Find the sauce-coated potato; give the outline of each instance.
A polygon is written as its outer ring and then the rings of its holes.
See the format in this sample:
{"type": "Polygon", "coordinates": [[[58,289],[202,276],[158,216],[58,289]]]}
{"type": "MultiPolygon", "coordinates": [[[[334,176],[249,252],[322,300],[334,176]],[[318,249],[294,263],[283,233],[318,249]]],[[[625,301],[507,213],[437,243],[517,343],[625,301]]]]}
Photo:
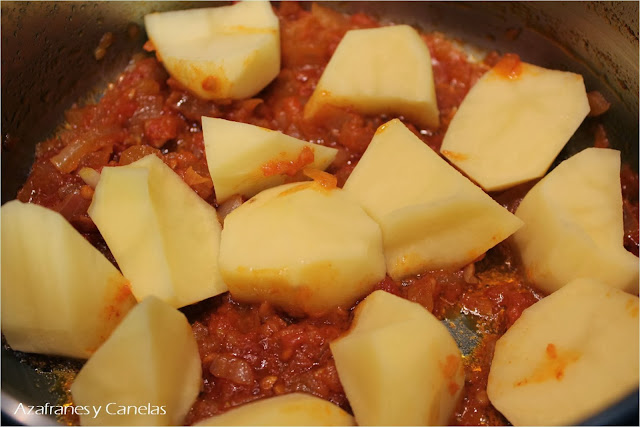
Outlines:
{"type": "Polygon", "coordinates": [[[157,13],[153,13],[145,16],[145,26],[149,39],[153,43],[158,56],[169,73],[182,84],[198,96],[205,99],[241,99],[251,97],[261,90],[276,77],[280,70],[280,45],[279,22],[268,1],[250,0],[228,6],[157,13]]]}
{"type": "Polygon", "coordinates": [[[202,121],[204,142],[209,170],[215,187],[216,199],[219,203],[235,194],[251,197],[264,189],[285,183],[286,176],[294,174],[305,167],[323,170],[334,160],[337,150],[297,139],[277,131],[222,119],[203,117],[202,121]]]}
{"type": "Polygon", "coordinates": [[[547,293],[551,293],[573,280],[579,278],[592,278],[632,293],[638,293],[639,274],[638,258],[626,250],[623,245],[623,217],[620,181],[620,154],[617,150],[589,148],[564,161],[531,189],[518,207],[516,214],[526,224],[514,235],[527,275],[531,281],[547,293]]]}
{"type": "Polygon", "coordinates": [[[487,191],[501,190],[544,175],[553,161],[586,116],[590,111],[582,76],[572,73],[546,69],[506,57],[474,85],[464,99],[450,124],[440,150],[450,161],[487,191]]]}
{"type": "Polygon", "coordinates": [[[375,291],[357,306],[353,325],[348,333],[330,344],[340,379],[359,425],[447,425],[460,397],[464,383],[464,371],[460,352],[453,338],[445,326],[423,307],[416,303],[405,300],[384,291],[375,291]]]}
{"type": "Polygon", "coordinates": [[[354,426],[354,418],[339,407],[326,400],[311,395],[300,393],[292,393],[255,401],[235,408],[225,413],[198,422],[195,426],[325,426],[354,426]]]}
{"type": "Polygon", "coordinates": [[[1,208],[2,234],[2,266],[1,271],[2,331],[8,343],[14,350],[82,358],[88,358],[107,339],[111,332],[136,302],[131,293],[128,282],[112,264],[95,248],[59,213],[35,204],[10,201],[1,208]]]}
{"type": "Polygon", "coordinates": [[[228,215],[222,232],[219,263],[222,275],[233,297],[239,300],[253,302],[269,301],[295,315],[320,314],[338,306],[348,307],[365,294],[385,276],[385,269],[381,233],[377,224],[354,202],[341,189],[325,187],[320,181],[282,185],[266,190],[253,197],[228,215]]]}
{"type": "Polygon", "coordinates": [[[80,416],[81,425],[177,425],[181,423],[198,395],[202,380],[201,364],[197,344],[190,326],[184,314],[151,295],[135,307],[106,341],[81,369],[71,387],[74,405],[100,407],[100,411],[80,416]]]}
{"type": "Polygon", "coordinates": [[[469,263],[506,238],[521,226],[521,221],[493,200],[485,193],[452,167],[396,119],[381,126],[361,159],[344,185],[344,190],[354,197],[380,225],[383,235],[388,274],[396,280],[431,269],[456,268],[469,263]]]}
{"type": "Polygon", "coordinates": [[[437,128],[439,123],[439,112],[436,99],[430,53],[426,44],[415,29],[406,24],[386,27],[348,31],[340,42],[324,71],[311,98],[306,105],[304,113],[306,118],[340,114],[340,109],[351,109],[367,114],[389,113],[403,116],[425,127],[437,128]]]}
{"type": "Polygon", "coordinates": [[[489,376],[487,391],[492,404],[514,425],[575,425],[611,405],[639,386],[639,345],[638,298],[593,280],[578,279],[525,310],[521,316],[497,342],[489,376]]]}

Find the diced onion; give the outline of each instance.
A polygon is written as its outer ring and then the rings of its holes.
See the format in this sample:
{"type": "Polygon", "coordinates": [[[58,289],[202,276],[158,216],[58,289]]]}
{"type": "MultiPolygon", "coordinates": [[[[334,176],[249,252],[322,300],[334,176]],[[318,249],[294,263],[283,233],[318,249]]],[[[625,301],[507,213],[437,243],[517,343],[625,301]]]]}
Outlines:
{"type": "Polygon", "coordinates": [[[237,384],[248,385],[253,383],[254,379],[253,370],[247,361],[232,355],[222,354],[215,354],[210,364],[209,369],[210,373],[216,377],[229,380],[237,384]]]}
{"type": "Polygon", "coordinates": [[[89,186],[94,189],[95,189],[99,181],[100,177],[100,173],[94,169],[86,167],[84,167],[79,170],[78,174],[83,181],[89,186]]]}

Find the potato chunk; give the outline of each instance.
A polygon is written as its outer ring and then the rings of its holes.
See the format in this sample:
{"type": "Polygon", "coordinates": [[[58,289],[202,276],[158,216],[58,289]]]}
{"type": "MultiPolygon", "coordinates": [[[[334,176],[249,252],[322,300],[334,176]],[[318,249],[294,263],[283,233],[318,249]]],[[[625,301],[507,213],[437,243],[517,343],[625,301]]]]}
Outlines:
{"type": "Polygon", "coordinates": [[[220,415],[203,420],[194,425],[199,426],[243,426],[248,425],[259,426],[354,426],[354,418],[339,407],[323,399],[311,395],[300,393],[293,393],[284,395],[263,399],[240,406],[220,415]]]}
{"type": "Polygon", "coordinates": [[[351,194],[381,226],[384,241],[387,272],[395,280],[430,269],[455,268],[467,264],[506,238],[521,226],[521,221],[497,203],[447,163],[396,119],[380,126],[363,156],[344,185],[344,190],[351,194]],[[379,171],[392,171],[385,174],[379,171]]]}
{"type": "Polygon", "coordinates": [[[441,153],[472,179],[488,191],[500,190],[544,175],[553,161],[586,116],[590,109],[582,76],[572,73],[546,69],[521,62],[516,58],[508,56],[482,77],[472,88],[464,99],[449,126],[441,147],[441,153]]]}
{"type": "Polygon", "coordinates": [[[139,301],[150,295],[155,295],[177,308],[217,295],[227,290],[218,270],[217,261],[221,226],[218,221],[215,209],[203,200],[175,173],[155,155],[150,155],[126,166],[102,168],[100,179],[88,212],[100,231],[123,273],[131,282],[132,291],[139,301]]]}
{"type": "Polygon", "coordinates": [[[293,315],[320,314],[337,306],[349,306],[369,291],[373,285],[384,278],[385,272],[381,233],[377,224],[339,189],[326,188],[318,181],[283,185],[263,191],[233,211],[226,217],[221,239],[219,264],[222,276],[234,298],[248,302],[268,301],[286,310],[293,315]]]}
{"type": "Polygon", "coordinates": [[[253,0],[240,2],[234,5],[221,7],[154,13],[145,16],[145,26],[149,39],[153,44],[159,58],[170,75],[198,96],[205,99],[243,99],[255,95],[276,77],[280,70],[280,47],[279,22],[268,1],[253,0]]]}
{"type": "Polygon", "coordinates": [[[375,291],[358,305],[351,330],[345,335],[330,344],[340,379],[359,425],[447,425],[461,394],[464,383],[464,372],[460,351],[446,327],[422,306],[382,291],[375,291]]]}
{"type": "Polygon", "coordinates": [[[521,316],[497,342],[489,376],[487,392],[492,404],[515,425],[575,425],[614,403],[639,386],[639,348],[638,298],[593,280],[579,279],[568,284],[560,290],[526,309],[521,316]]]}
{"type": "Polygon", "coordinates": [[[280,132],[251,125],[222,119],[203,117],[202,122],[204,141],[208,166],[215,188],[216,198],[219,203],[236,194],[251,197],[264,189],[283,184],[287,175],[292,176],[297,172],[307,166],[323,170],[333,161],[337,153],[337,149],[314,144],[291,137],[280,132]]]}
{"type": "Polygon", "coordinates": [[[183,314],[155,297],[150,296],[135,307],[104,344],[81,369],[71,387],[74,404],[81,406],[100,407],[100,412],[80,416],[81,425],[180,425],[199,393],[201,382],[201,364],[197,344],[188,321],[183,314]]]}
{"type": "Polygon", "coordinates": [[[104,342],[125,315],[136,303],[132,295],[127,281],[114,266],[58,213],[38,205],[12,201],[5,204],[1,209],[2,247],[1,291],[2,317],[2,332],[13,350],[81,358],[87,358],[104,342]]]}
{"type": "Polygon", "coordinates": [[[589,148],[564,161],[531,189],[517,209],[516,214],[526,225],[513,236],[519,249],[528,277],[541,289],[548,293],[553,292],[572,280],[583,277],[595,279],[632,293],[638,293],[638,258],[626,251],[623,245],[623,219],[620,177],[620,154],[617,150],[589,148]]]}
{"type": "Polygon", "coordinates": [[[345,108],[355,110],[365,114],[378,114],[385,113],[401,115],[423,127],[437,128],[439,124],[439,112],[436,98],[430,54],[428,48],[416,30],[406,24],[379,28],[354,30],[347,32],[340,42],[324,71],[314,92],[305,107],[305,118],[340,113],[332,110],[345,108]]]}

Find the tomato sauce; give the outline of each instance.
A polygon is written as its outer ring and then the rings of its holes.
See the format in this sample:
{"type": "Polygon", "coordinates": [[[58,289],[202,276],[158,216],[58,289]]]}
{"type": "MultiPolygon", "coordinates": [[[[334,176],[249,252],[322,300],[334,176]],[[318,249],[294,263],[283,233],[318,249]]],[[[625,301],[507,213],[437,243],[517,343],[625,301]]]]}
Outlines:
{"type": "Polygon", "coordinates": [[[264,176],[266,177],[283,174],[293,177],[294,176],[314,161],[314,151],[309,147],[305,145],[295,160],[279,160],[275,159],[269,161],[261,167],[264,176]]]}
{"type": "Polygon", "coordinates": [[[497,74],[503,78],[511,80],[517,79],[521,75],[522,71],[522,64],[518,55],[512,54],[505,54],[501,60],[494,66],[494,70],[497,74]]]}
{"type": "MultiPolygon", "coordinates": [[[[22,201],[40,204],[60,212],[115,264],[104,241],[86,212],[93,192],[77,174],[83,166],[100,171],[102,167],[126,165],[149,154],[157,155],[205,200],[218,208],[205,157],[200,117],[219,117],[281,131],[291,136],[338,149],[338,156],[328,170],[342,187],[379,126],[391,117],[361,115],[350,110],[324,121],[304,121],[302,111],[341,37],[350,29],[377,27],[379,22],[365,14],[343,15],[314,4],[306,11],[298,3],[282,2],[276,11],[281,23],[282,68],[275,81],[253,99],[212,103],[195,97],[168,75],[154,56],[139,54],[96,104],[72,107],[66,114],[66,123],[56,136],[39,144],[31,173],[17,197],[22,201]]],[[[190,320],[199,347],[203,371],[202,391],[185,420],[189,424],[259,398],[299,391],[325,398],[350,412],[349,404],[339,380],[328,343],[349,329],[354,307],[340,307],[319,318],[294,319],[266,304],[242,304],[225,294],[182,309],[190,320]]],[[[517,320],[523,310],[544,296],[527,283],[514,250],[503,242],[464,269],[429,271],[397,283],[388,277],[375,287],[421,304],[454,331],[461,316],[469,322],[469,350],[464,352],[466,379],[462,398],[451,421],[455,425],[507,425],[506,419],[492,407],[485,392],[495,341],[517,320]]],[[[405,120],[405,124],[432,149],[439,150],[446,129],[466,93],[483,74],[501,59],[495,52],[488,55],[483,62],[470,62],[466,54],[438,32],[421,35],[431,52],[441,126],[437,129],[419,128],[405,120]]],[[[638,255],[638,175],[627,166],[622,171],[626,248],[638,255]]],[[[513,212],[533,182],[491,196],[513,212]]],[[[518,72],[519,60],[514,55],[500,61],[508,77],[518,72]]],[[[313,160],[312,156],[284,165],[295,173],[313,160]]],[[[314,179],[323,178],[314,172],[306,173],[314,179]]],[[[281,168],[281,164],[269,164],[268,168],[281,168]]]]}

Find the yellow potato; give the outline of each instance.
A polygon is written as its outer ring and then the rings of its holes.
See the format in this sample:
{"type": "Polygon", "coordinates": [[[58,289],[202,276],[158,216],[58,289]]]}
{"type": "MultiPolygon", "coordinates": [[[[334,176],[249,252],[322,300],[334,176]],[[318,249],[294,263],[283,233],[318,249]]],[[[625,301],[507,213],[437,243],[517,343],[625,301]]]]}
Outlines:
{"type": "Polygon", "coordinates": [[[441,148],[441,153],[455,165],[487,191],[501,190],[544,175],[553,161],[586,116],[590,111],[582,76],[572,73],[546,69],[521,62],[519,72],[511,76],[505,74],[500,64],[485,74],[472,88],[462,102],[447,130],[441,148]]]}
{"type": "Polygon", "coordinates": [[[405,24],[380,28],[353,30],[347,32],[334,52],[321,77],[314,92],[305,107],[305,118],[326,114],[325,108],[347,108],[366,114],[390,114],[401,115],[423,127],[437,128],[439,124],[439,112],[436,99],[430,53],[426,44],[415,29],[405,24]]]}
{"type": "Polygon", "coordinates": [[[340,189],[323,187],[320,182],[310,182],[289,184],[265,190],[236,209],[226,217],[221,239],[219,263],[222,276],[232,295],[239,300],[252,302],[269,301],[294,315],[319,314],[338,306],[348,307],[365,294],[385,276],[385,269],[381,234],[378,225],[340,189]]]}
{"type": "Polygon", "coordinates": [[[279,162],[295,162],[306,154],[311,156],[311,162],[306,165],[322,171],[333,161],[337,153],[336,149],[306,142],[275,131],[248,124],[215,118],[202,117],[202,122],[204,142],[209,170],[215,187],[216,198],[219,203],[235,194],[250,197],[267,188],[283,184],[287,175],[281,174],[270,175],[269,166],[279,162]]]}
{"type": "Polygon", "coordinates": [[[254,401],[230,410],[226,413],[203,420],[194,425],[199,426],[243,426],[248,425],[259,426],[354,426],[354,418],[339,407],[323,399],[306,394],[298,393],[293,393],[254,401]]]}
{"type": "Polygon", "coordinates": [[[104,342],[121,320],[136,302],[132,295],[127,281],[114,266],[58,213],[34,204],[25,204],[17,200],[6,203],[1,209],[2,245],[1,293],[2,315],[2,331],[8,343],[14,350],[80,358],[87,358],[104,342]]]}
{"type": "Polygon", "coordinates": [[[145,16],[145,28],[149,38],[155,47],[158,56],[169,74],[198,96],[205,99],[243,99],[255,95],[276,77],[280,70],[280,47],[279,22],[268,1],[248,0],[229,6],[154,13],[145,16]]]}
{"type": "Polygon", "coordinates": [[[133,293],[139,301],[150,295],[155,295],[177,308],[220,294],[227,290],[218,270],[217,262],[221,227],[218,221],[215,209],[202,199],[174,172],[155,155],[150,155],[126,166],[103,168],[91,205],[88,212],[100,231],[124,275],[130,280],[133,293]]]}
{"type": "Polygon", "coordinates": [[[536,286],[550,294],[572,280],[579,278],[592,278],[632,293],[638,293],[639,274],[638,269],[638,258],[626,250],[623,245],[623,218],[620,182],[620,154],[617,150],[589,148],[564,161],[531,189],[517,209],[516,214],[526,225],[514,235],[527,275],[536,286]]]}
{"type": "Polygon", "coordinates": [[[395,119],[381,126],[361,159],[344,185],[344,190],[355,198],[380,225],[383,235],[388,275],[396,280],[431,269],[454,268],[464,266],[506,238],[521,226],[521,221],[505,209],[452,167],[411,132],[399,120],[395,119]]]}
{"type": "Polygon", "coordinates": [[[90,413],[79,417],[82,425],[180,425],[199,393],[202,380],[201,364],[197,344],[188,321],[182,313],[152,295],[137,305],[121,323],[109,338],[81,369],[70,388],[75,406],[91,407],[90,413]],[[100,408],[99,413],[94,412],[96,407],[100,408]]]}
{"type": "Polygon", "coordinates": [[[521,316],[497,342],[489,376],[487,391],[490,401],[513,425],[574,425],[601,411],[638,387],[639,381],[638,361],[639,349],[638,298],[593,280],[578,279],[525,310],[521,316]]]}
{"type": "Polygon", "coordinates": [[[359,425],[447,425],[459,400],[464,382],[464,371],[460,352],[454,340],[445,326],[423,307],[383,291],[375,291],[357,306],[353,325],[348,333],[330,344],[340,379],[359,425]]]}

